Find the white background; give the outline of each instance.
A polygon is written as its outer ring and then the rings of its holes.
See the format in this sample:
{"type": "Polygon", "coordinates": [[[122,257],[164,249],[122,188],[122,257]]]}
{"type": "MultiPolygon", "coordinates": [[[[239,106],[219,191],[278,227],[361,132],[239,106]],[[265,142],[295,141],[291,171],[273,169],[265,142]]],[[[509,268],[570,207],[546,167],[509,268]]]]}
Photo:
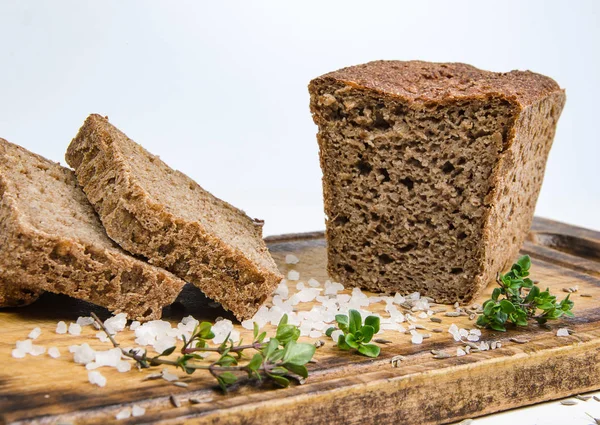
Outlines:
{"type": "MultiPolygon", "coordinates": [[[[567,90],[568,102],[559,124],[536,214],[600,230],[599,144],[597,127],[600,122],[600,1],[389,1],[323,1],[234,2],[78,1],[0,1],[0,136],[62,163],[65,149],[89,112],[108,115],[113,123],[173,167],[182,170],[218,196],[246,210],[250,216],[266,219],[265,234],[307,231],[324,228],[316,131],[308,109],[307,85],[311,78],[338,68],[377,59],[415,59],[466,62],[488,70],[529,69],[552,77],[567,90]]],[[[537,408],[476,421],[481,424],[520,423],[559,423],[563,411],[562,423],[587,423],[569,407],[561,406],[556,411],[537,408]]]]}

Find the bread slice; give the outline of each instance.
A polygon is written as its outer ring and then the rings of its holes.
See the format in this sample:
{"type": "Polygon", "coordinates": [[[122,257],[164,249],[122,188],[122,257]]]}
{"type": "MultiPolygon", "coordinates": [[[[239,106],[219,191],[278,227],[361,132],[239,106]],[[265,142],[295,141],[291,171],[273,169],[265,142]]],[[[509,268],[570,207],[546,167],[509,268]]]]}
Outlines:
{"type": "Polygon", "coordinates": [[[100,222],[79,186],[72,171],[0,138],[0,293],[0,303],[5,306],[31,302],[39,292],[46,291],[64,294],[103,306],[114,312],[126,312],[132,318],[143,320],[160,318],[162,307],[174,301],[185,282],[166,271],[150,265],[127,254],[107,237],[100,222]]]}
{"type": "Polygon", "coordinates": [[[99,115],[90,115],[67,150],[66,160],[75,170],[79,183],[99,215],[109,236],[129,252],[145,257],[153,264],[165,268],[185,280],[194,284],[208,296],[232,312],[239,320],[251,318],[282,278],[262,239],[262,222],[250,219],[244,212],[215,197],[183,173],[170,168],[156,156],[152,155],[99,115]]]}
{"type": "Polygon", "coordinates": [[[327,222],[328,266],[330,275],[346,284],[384,292],[421,292],[440,302],[468,302],[514,260],[530,226],[555,128],[565,102],[565,94],[551,78],[530,72],[492,73],[459,63],[376,61],[339,70],[314,79],[309,85],[311,112],[317,125],[327,222]]]}

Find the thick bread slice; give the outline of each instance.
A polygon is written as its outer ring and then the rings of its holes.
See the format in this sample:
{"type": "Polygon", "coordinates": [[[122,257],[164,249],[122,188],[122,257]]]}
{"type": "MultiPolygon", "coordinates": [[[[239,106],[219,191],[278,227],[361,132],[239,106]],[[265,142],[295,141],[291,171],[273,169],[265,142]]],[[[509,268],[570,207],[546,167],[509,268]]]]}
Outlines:
{"type": "Polygon", "coordinates": [[[99,115],[90,115],[67,150],[66,160],[75,170],[79,183],[99,215],[109,236],[128,251],[146,258],[153,264],[167,269],[183,279],[196,285],[210,298],[220,303],[240,320],[251,318],[282,278],[262,239],[262,222],[250,219],[244,212],[213,196],[184,174],[170,168],[156,156],[152,155],[99,115]]]}
{"type": "Polygon", "coordinates": [[[0,302],[3,306],[30,303],[38,292],[46,291],[64,294],[103,306],[114,312],[125,312],[132,318],[144,320],[161,318],[162,307],[174,301],[185,282],[168,272],[130,256],[108,238],[92,207],[79,187],[72,171],[0,138],[0,302]]]}
{"type": "Polygon", "coordinates": [[[558,119],[565,103],[565,92],[550,78],[527,71],[501,73],[487,72],[465,64],[387,61],[377,61],[339,70],[314,79],[309,86],[313,118],[319,129],[318,136],[327,222],[328,268],[331,276],[345,284],[359,286],[378,291],[407,293],[417,290],[442,302],[468,302],[513,261],[529,229],[558,119]]]}

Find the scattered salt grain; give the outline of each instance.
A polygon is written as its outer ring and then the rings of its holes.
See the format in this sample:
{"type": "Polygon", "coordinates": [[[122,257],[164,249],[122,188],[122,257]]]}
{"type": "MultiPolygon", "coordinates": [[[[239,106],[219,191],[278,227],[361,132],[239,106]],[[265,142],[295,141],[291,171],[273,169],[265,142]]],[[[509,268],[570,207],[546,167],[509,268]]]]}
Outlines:
{"type": "Polygon", "coordinates": [[[559,328],[557,331],[556,336],[561,337],[565,336],[569,336],[569,332],[567,328],[559,328]]]}
{"type": "Polygon", "coordinates": [[[29,353],[30,354],[34,356],[38,356],[45,353],[46,352],[46,348],[40,345],[33,345],[32,348],[29,353]]]}
{"type": "Polygon", "coordinates": [[[91,317],[84,317],[80,316],[75,323],[82,327],[85,326],[91,325],[96,321],[91,317]]]}
{"type": "Polygon", "coordinates": [[[287,299],[289,295],[289,289],[286,282],[288,282],[284,279],[283,279],[275,290],[274,294],[279,296],[283,299],[287,299]]]}
{"type": "Polygon", "coordinates": [[[304,282],[298,282],[296,285],[296,289],[300,291],[301,290],[305,288],[305,286],[304,282]]]}
{"type": "Polygon", "coordinates": [[[313,278],[310,278],[307,283],[308,283],[309,286],[315,288],[320,286],[320,282],[313,278]]]}
{"type": "Polygon", "coordinates": [[[241,322],[241,326],[245,329],[249,330],[253,330],[254,326],[254,322],[253,321],[249,319],[250,320],[245,320],[241,322]]]}
{"type": "Polygon", "coordinates": [[[168,371],[169,370],[165,368],[162,372],[162,375],[161,375],[164,380],[171,382],[176,381],[179,379],[178,376],[168,371]]]}
{"type": "Polygon", "coordinates": [[[95,360],[96,352],[86,342],[78,346],[74,346],[69,347],[69,349],[74,355],[74,361],[77,363],[86,365],[91,362],[95,360]],[[73,351],[70,350],[73,347],[73,351]]]}
{"type": "Polygon", "coordinates": [[[320,331],[316,330],[311,330],[308,336],[311,338],[318,338],[322,336],[324,334],[320,331]]]}
{"type": "Polygon", "coordinates": [[[298,281],[300,277],[300,273],[294,270],[290,270],[288,273],[287,278],[288,280],[293,281],[298,281]]]}
{"type": "Polygon", "coordinates": [[[99,386],[100,387],[104,387],[106,384],[106,379],[100,372],[96,371],[92,371],[88,372],[88,379],[91,384],[94,384],[99,386]]]}
{"type": "Polygon", "coordinates": [[[38,327],[36,327],[29,333],[28,338],[33,340],[37,339],[40,335],[41,333],[41,329],[38,327]]]}
{"type": "Polygon", "coordinates": [[[68,333],[72,335],[76,336],[81,334],[81,326],[75,323],[71,323],[68,328],[68,333]]]}
{"type": "Polygon", "coordinates": [[[67,328],[68,330],[66,323],[63,321],[59,321],[56,328],[56,333],[59,334],[63,334],[67,333],[67,328]]]}
{"type": "Polygon", "coordinates": [[[121,360],[117,362],[116,369],[120,372],[122,373],[130,371],[132,366],[131,367],[131,363],[123,360],[121,360]]]}
{"type": "Polygon", "coordinates": [[[328,280],[326,281],[325,282],[325,290],[324,294],[327,295],[337,295],[338,292],[343,290],[344,286],[340,283],[336,282],[332,282],[328,280]]]}
{"type": "Polygon", "coordinates": [[[457,348],[457,357],[465,356],[467,354],[466,351],[461,348],[457,348]]]}
{"type": "Polygon", "coordinates": [[[134,331],[142,324],[138,321],[134,321],[129,325],[130,330],[134,331]]]}
{"type": "Polygon", "coordinates": [[[21,341],[17,341],[16,344],[16,348],[21,351],[27,354],[31,352],[33,345],[32,340],[28,339],[27,340],[21,341]]]}
{"type": "Polygon", "coordinates": [[[23,358],[26,356],[26,352],[18,348],[14,348],[11,353],[12,357],[17,358],[23,358]]]}
{"type": "Polygon", "coordinates": [[[130,408],[125,408],[121,410],[120,410],[115,417],[118,421],[119,420],[130,418],[131,414],[132,413],[130,408]]]}
{"type": "Polygon", "coordinates": [[[116,367],[121,359],[121,348],[114,348],[104,351],[95,351],[95,366],[98,367],[107,366],[112,367],[116,367]]]}
{"type": "Polygon", "coordinates": [[[423,341],[423,335],[414,330],[412,330],[411,333],[412,334],[411,341],[414,344],[421,344],[423,341]]]}
{"type": "Polygon", "coordinates": [[[135,417],[139,417],[144,415],[146,410],[146,409],[138,405],[133,405],[132,410],[132,416],[135,417]]]}
{"type": "Polygon", "coordinates": [[[104,331],[99,331],[101,332],[97,332],[95,336],[102,342],[109,342],[109,339],[107,335],[104,331]]]}
{"type": "Polygon", "coordinates": [[[104,322],[104,325],[107,329],[109,333],[114,334],[118,332],[123,331],[127,323],[127,317],[126,313],[120,313],[111,317],[104,322]]]}
{"type": "Polygon", "coordinates": [[[60,356],[60,352],[58,348],[56,347],[50,347],[48,350],[48,355],[53,358],[59,358],[60,356]]]}
{"type": "Polygon", "coordinates": [[[472,342],[476,342],[479,341],[479,336],[474,334],[470,334],[467,336],[467,340],[472,342]]]}
{"type": "Polygon", "coordinates": [[[296,264],[299,262],[299,258],[296,256],[292,254],[288,254],[287,256],[286,254],[285,260],[286,264],[296,264]]]}
{"type": "Polygon", "coordinates": [[[339,336],[343,335],[343,332],[340,330],[334,330],[331,334],[331,338],[333,341],[333,342],[337,344],[339,337],[339,336]]]}

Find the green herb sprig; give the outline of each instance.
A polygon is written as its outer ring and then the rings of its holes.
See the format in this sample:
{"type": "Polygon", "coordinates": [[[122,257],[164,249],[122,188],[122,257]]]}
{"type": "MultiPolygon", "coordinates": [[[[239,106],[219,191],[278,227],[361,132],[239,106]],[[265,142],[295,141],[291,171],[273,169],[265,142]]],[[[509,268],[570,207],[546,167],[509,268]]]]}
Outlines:
{"type": "Polygon", "coordinates": [[[506,331],[506,325],[510,323],[519,326],[527,326],[530,319],[536,320],[541,325],[548,320],[557,319],[563,316],[573,317],[572,309],[575,304],[569,299],[569,295],[561,301],[557,303],[557,297],[550,294],[549,288],[543,291],[528,277],[531,264],[530,256],[526,255],[519,258],[507,274],[498,274],[496,281],[499,286],[493,290],[492,297],[483,304],[483,313],[478,317],[477,326],[487,327],[497,331],[506,331]]]}
{"type": "Polygon", "coordinates": [[[346,350],[355,349],[361,354],[368,357],[377,357],[380,353],[380,347],[374,344],[369,344],[373,337],[380,329],[380,318],[376,316],[370,316],[366,317],[363,325],[361,314],[357,310],[351,309],[348,315],[336,315],[335,319],[337,323],[337,327],[331,327],[327,329],[326,335],[330,337],[337,328],[343,332],[338,338],[337,345],[341,350],[346,350]]]}
{"type": "MultiPolygon", "coordinates": [[[[291,377],[301,382],[308,377],[308,371],[305,365],[312,360],[316,347],[312,344],[296,342],[301,334],[299,328],[288,323],[288,316],[284,315],[278,325],[275,335],[266,342],[267,334],[259,332],[258,325],[254,324],[253,340],[251,344],[243,345],[241,340],[237,346],[228,336],[217,348],[209,346],[208,341],[215,336],[210,322],[201,322],[196,326],[189,340],[184,339],[181,355],[174,360],[165,358],[175,353],[176,347],[171,347],[158,355],[149,358],[145,350],[121,350],[124,355],[135,360],[141,369],[159,365],[169,365],[181,369],[190,375],[201,368],[210,372],[224,392],[245,374],[249,380],[261,381],[264,379],[269,380],[281,387],[289,386],[291,377]],[[217,352],[220,358],[208,364],[201,363],[206,360],[197,352],[217,352]],[[250,349],[255,351],[251,358],[244,357],[244,351],[250,349]]],[[[120,346],[98,317],[92,312],[93,319],[106,333],[115,347],[120,346]]]]}

